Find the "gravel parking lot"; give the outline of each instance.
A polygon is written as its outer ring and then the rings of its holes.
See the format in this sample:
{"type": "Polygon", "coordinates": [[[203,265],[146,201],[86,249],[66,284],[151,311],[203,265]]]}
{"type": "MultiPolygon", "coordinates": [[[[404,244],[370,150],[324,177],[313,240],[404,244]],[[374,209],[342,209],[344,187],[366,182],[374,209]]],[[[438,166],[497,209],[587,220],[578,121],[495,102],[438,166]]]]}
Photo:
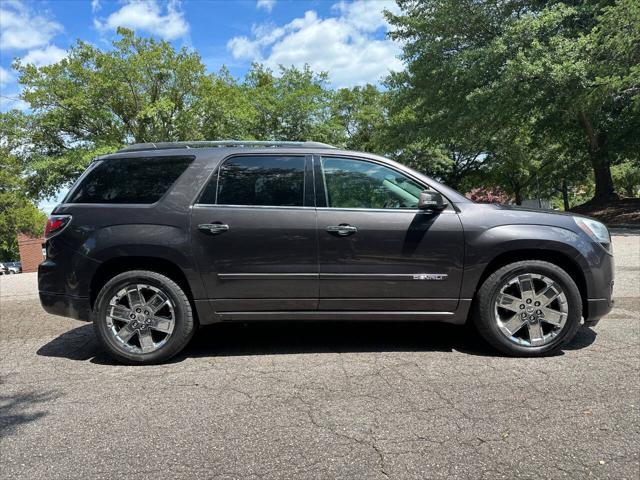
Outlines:
{"type": "Polygon", "coordinates": [[[97,347],[91,325],[46,314],[38,304],[35,273],[0,278],[0,477],[5,479],[112,478],[587,478],[636,479],[640,478],[640,234],[620,232],[613,238],[616,261],[616,309],[594,329],[582,328],[574,342],[561,355],[540,359],[503,358],[480,346],[465,328],[433,324],[361,323],[353,324],[314,323],[215,325],[202,330],[186,352],[166,366],[130,367],[113,364],[97,347]]]}

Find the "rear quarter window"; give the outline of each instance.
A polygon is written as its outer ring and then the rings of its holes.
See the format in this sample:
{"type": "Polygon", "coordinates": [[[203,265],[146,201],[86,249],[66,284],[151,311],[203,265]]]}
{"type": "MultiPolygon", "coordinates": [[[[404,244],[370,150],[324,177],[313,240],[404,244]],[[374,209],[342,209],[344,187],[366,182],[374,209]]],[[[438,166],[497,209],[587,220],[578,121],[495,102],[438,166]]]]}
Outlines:
{"type": "Polygon", "coordinates": [[[177,157],[150,157],[122,158],[105,160],[92,169],[66,199],[64,203],[78,203],[149,204],[154,203],[162,197],[186,169],[193,160],[193,157],[181,156],[177,157]]]}

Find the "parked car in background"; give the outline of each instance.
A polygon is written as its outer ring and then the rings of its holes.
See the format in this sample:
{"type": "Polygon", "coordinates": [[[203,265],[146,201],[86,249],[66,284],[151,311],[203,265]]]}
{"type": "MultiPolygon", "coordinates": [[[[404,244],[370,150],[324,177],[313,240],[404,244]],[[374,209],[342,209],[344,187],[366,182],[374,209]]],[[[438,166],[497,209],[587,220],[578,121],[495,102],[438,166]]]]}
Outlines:
{"type": "Polygon", "coordinates": [[[223,321],[306,320],[386,320],[441,321],[455,324],[474,323],[483,338],[501,352],[511,355],[538,356],[558,351],[574,337],[581,322],[594,325],[612,309],[613,260],[610,236],[604,224],[585,217],[489,204],[477,204],[452,189],[399,163],[371,154],[342,150],[314,142],[196,142],[134,145],[94,160],[50,217],[45,228],[46,259],[39,267],[39,293],[42,306],[50,313],[93,321],[99,342],[114,358],[127,363],[158,363],[181,351],[200,325],[223,321]]]}
{"type": "Polygon", "coordinates": [[[2,262],[4,263],[0,263],[0,274],[5,275],[22,273],[21,263],[19,262],[2,262]]]}
{"type": "Polygon", "coordinates": [[[21,262],[7,262],[5,265],[7,269],[9,274],[15,274],[22,273],[22,271],[21,262]]]}

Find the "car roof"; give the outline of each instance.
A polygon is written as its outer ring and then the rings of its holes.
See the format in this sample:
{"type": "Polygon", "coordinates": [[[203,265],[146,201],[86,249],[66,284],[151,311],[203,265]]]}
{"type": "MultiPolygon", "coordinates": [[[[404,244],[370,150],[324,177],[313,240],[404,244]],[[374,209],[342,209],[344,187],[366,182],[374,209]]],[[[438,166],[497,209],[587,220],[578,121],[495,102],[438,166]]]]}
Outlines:
{"type": "Polygon", "coordinates": [[[343,151],[332,145],[320,142],[238,141],[211,141],[150,143],[134,144],[126,147],[116,152],[95,157],[94,161],[122,158],[139,158],[153,156],[184,156],[184,155],[215,158],[224,158],[234,153],[243,154],[252,153],[265,154],[284,153],[289,154],[294,153],[301,154],[321,153],[343,151]]]}
{"type": "Polygon", "coordinates": [[[274,148],[283,147],[306,148],[337,148],[333,146],[322,142],[304,141],[265,141],[243,140],[219,140],[215,141],[194,141],[172,142],[139,143],[130,145],[120,150],[122,152],[157,150],[181,148],[189,149],[202,148],[247,147],[269,147],[274,148]]]}

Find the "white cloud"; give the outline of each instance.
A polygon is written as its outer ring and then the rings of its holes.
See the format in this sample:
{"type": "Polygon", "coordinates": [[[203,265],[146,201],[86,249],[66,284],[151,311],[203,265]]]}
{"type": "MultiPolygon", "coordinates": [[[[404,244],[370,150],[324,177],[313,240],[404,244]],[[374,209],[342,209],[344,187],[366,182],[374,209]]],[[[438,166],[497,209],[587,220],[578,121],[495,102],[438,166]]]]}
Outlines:
{"type": "Polygon", "coordinates": [[[260,55],[260,46],[258,43],[251,40],[245,36],[238,36],[240,37],[235,37],[230,40],[227,45],[235,58],[242,59],[257,59],[260,55]]]}
{"type": "Polygon", "coordinates": [[[332,6],[332,10],[339,12],[344,20],[352,25],[357,29],[364,32],[372,32],[388,25],[382,12],[386,9],[397,13],[398,9],[396,1],[386,1],[382,0],[374,1],[365,1],[345,2],[344,0],[332,6]]]}
{"type": "Polygon", "coordinates": [[[91,0],[91,4],[92,12],[94,12],[94,13],[98,11],[102,8],[101,5],[100,0],[91,0]]]}
{"type": "Polygon", "coordinates": [[[44,14],[35,12],[20,1],[16,0],[3,0],[0,5],[0,48],[3,50],[26,50],[47,45],[54,36],[63,31],[63,27],[58,23],[49,18],[44,14]]]}
{"type": "Polygon", "coordinates": [[[49,45],[43,48],[31,50],[23,57],[21,58],[22,64],[33,64],[37,67],[40,67],[56,63],[63,59],[66,55],[66,51],[54,45],[49,45]]]}
{"type": "Polygon", "coordinates": [[[358,0],[350,3],[342,2],[334,5],[332,9],[337,16],[322,19],[312,10],[306,12],[304,17],[298,18],[283,26],[267,25],[259,25],[252,28],[251,38],[245,36],[233,37],[226,46],[235,58],[262,62],[273,69],[281,64],[287,66],[294,65],[300,67],[308,63],[314,71],[328,71],[335,87],[359,85],[378,82],[390,71],[399,71],[404,68],[399,58],[400,46],[382,35],[389,28],[382,13],[383,9],[396,10],[395,2],[358,0]]]}
{"type": "Polygon", "coordinates": [[[0,66],[0,87],[13,82],[15,79],[14,75],[8,70],[0,66]]]}
{"type": "Polygon", "coordinates": [[[189,26],[186,20],[179,0],[171,0],[166,4],[166,9],[162,8],[157,0],[126,0],[124,5],[118,10],[112,13],[104,20],[94,20],[94,25],[101,30],[114,30],[120,26],[139,31],[144,31],[168,40],[172,40],[182,37],[188,33],[189,26]]]}
{"type": "Polygon", "coordinates": [[[256,7],[256,8],[261,9],[263,9],[269,12],[271,12],[276,2],[276,0],[257,0],[256,7]]]}

